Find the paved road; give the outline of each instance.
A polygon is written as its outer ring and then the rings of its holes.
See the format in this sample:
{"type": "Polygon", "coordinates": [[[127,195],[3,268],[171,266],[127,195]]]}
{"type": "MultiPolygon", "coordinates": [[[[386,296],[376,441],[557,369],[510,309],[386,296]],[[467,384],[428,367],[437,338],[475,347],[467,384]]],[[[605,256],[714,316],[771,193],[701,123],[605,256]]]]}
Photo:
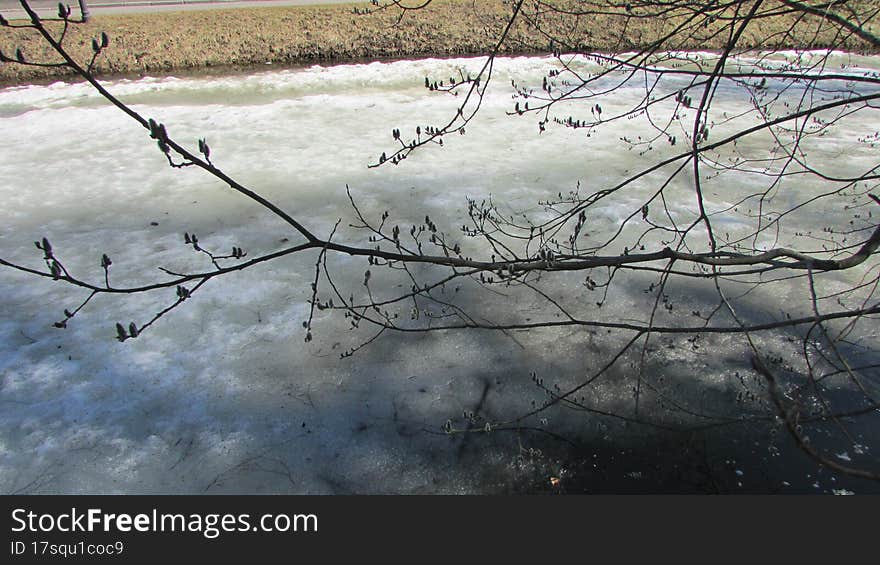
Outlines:
{"type": "MultiPolygon", "coordinates": [[[[224,8],[241,8],[271,6],[293,6],[350,3],[357,0],[92,0],[88,2],[89,9],[92,14],[131,12],[198,10],[224,8]]],[[[9,18],[17,18],[26,16],[18,0],[0,0],[0,13],[9,18]]],[[[57,11],[58,0],[31,0],[30,4],[39,14],[47,16],[54,15],[57,11]]],[[[75,15],[79,13],[78,0],[63,0],[65,4],[69,4],[75,15]]]]}

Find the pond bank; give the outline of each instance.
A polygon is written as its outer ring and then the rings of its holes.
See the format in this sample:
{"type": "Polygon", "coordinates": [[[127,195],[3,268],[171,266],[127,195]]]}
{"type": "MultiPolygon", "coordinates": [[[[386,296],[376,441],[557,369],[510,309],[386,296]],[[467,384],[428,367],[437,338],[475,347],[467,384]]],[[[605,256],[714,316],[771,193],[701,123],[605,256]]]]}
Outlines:
{"type": "MultiPolygon", "coordinates": [[[[91,57],[91,40],[106,31],[111,45],[95,62],[95,73],[103,76],[165,73],[191,69],[251,67],[268,63],[288,65],[321,61],[328,62],[370,59],[459,56],[481,54],[491,50],[506,22],[508,10],[501,0],[481,1],[479,13],[468,0],[435,0],[428,9],[409,14],[398,22],[398,14],[388,11],[367,15],[354,14],[354,8],[366,3],[179,12],[140,13],[96,16],[87,24],[71,26],[65,43],[72,54],[82,62],[91,57]]],[[[609,52],[632,50],[661,36],[671,23],[648,20],[632,20],[611,16],[595,16],[588,21],[546,20],[543,25],[574,28],[571,36],[579,38],[575,48],[609,52]]],[[[832,34],[816,33],[816,22],[807,18],[794,27],[794,33],[784,33],[794,19],[784,16],[766,21],[745,33],[739,44],[745,48],[821,48],[831,43],[832,34]]],[[[20,48],[29,61],[53,61],[43,41],[30,30],[3,29],[0,35],[0,50],[10,57],[20,48]]],[[[545,52],[550,49],[543,34],[522,20],[512,31],[501,50],[506,54],[545,52]]],[[[70,73],[64,68],[31,67],[0,63],[0,84],[11,85],[61,78],[70,73]]],[[[710,49],[720,47],[720,40],[709,25],[705,37],[690,36],[686,41],[667,47],[677,49],[710,49]]],[[[841,47],[863,52],[867,46],[848,40],[841,47]]]]}

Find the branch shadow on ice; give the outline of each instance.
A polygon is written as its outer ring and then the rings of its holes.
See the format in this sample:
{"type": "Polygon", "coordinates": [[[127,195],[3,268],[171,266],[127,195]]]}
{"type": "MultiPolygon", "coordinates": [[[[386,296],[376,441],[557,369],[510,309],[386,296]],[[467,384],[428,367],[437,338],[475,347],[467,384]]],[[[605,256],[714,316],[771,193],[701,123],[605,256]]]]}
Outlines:
{"type": "MultiPolygon", "coordinates": [[[[521,430],[481,432],[481,422],[502,420],[528,411],[545,396],[528,375],[536,370],[551,386],[575,381],[612,349],[616,338],[582,331],[541,335],[471,331],[385,336],[350,359],[338,360],[342,331],[329,321],[305,347],[298,332],[278,333],[279,322],[290,319],[291,311],[267,312],[219,327],[204,320],[212,314],[193,308],[193,315],[173,320],[145,340],[121,344],[90,331],[59,332],[22,313],[4,320],[4,340],[16,343],[16,354],[5,360],[1,392],[4,405],[4,492],[286,492],[305,493],[476,492],[615,492],[783,490],[782,479],[801,491],[811,491],[817,468],[784,440],[775,440],[763,421],[674,433],[582,411],[555,408],[520,424],[521,430]],[[474,432],[448,436],[441,431],[448,418],[465,425],[470,417],[474,432]],[[181,344],[204,352],[204,358],[180,350],[181,344]],[[34,484],[26,476],[45,477],[34,484]]],[[[724,353],[705,342],[691,343],[686,336],[676,341],[664,378],[677,401],[720,409],[737,406],[736,393],[752,389],[735,375],[736,368],[748,364],[733,348],[724,353]],[[709,357],[714,368],[695,377],[694,360],[709,357]]],[[[610,413],[631,414],[633,374],[625,363],[589,391],[589,399],[610,413]]],[[[657,423],[694,422],[645,389],[641,410],[657,423]]],[[[821,488],[842,488],[842,479],[832,483],[827,474],[821,488]]],[[[20,313],[34,311],[23,307],[9,310],[20,313]]]]}

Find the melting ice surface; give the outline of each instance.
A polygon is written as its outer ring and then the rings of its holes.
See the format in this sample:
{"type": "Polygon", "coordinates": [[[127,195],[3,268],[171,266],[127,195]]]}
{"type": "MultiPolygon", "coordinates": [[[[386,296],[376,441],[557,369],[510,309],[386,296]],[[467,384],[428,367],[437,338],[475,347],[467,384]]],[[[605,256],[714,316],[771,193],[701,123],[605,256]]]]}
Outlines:
{"type": "MultiPolygon", "coordinates": [[[[531,370],[578,376],[591,361],[592,347],[578,331],[555,331],[537,335],[452,332],[412,336],[386,335],[354,356],[340,360],[340,353],[369,335],[352,335],[342,317],[319,316],[311,344],[302,340],[315,256],[284,260],[211,282],[191,302],[167,315],[139,339],[116,342],[115,322],[142,319],[174,299],[169,293],[121,300],[99,297],[61,332],[51,325],[86,295],[5,269],[0,271],[3,305],[0,338],[0,493],[234,493],[493,492],[533,486],[565,474],[563,460],[550,455],[555,440],[534,432],[448,438],[440,430],[445,421],[475,407],[491,418],[520,411],[541,394],[527,378],[531,370]]],[[[550,62],[539,57],[499,60],[494,86],[466,135],[414,154],[402,166],[367,169],[391,143],[391,130],[447,121],[459,100],[423,89],[424,76],[447,77],[463,68],[475,73],[482,59],[426,60],[310,68],[218,77],[118,79],[107,87],[144,115],[165,123],[174,139],[193,143],[206,136],[214,162],[232,177],[260,192],[324,235],[342,218],[340,237],[362,242],[365,235],[347,228],[352,218],[345,185],[371,218],[390,208],[415,219],[426,213],[455,231],[466,208],[466,198],[502,197],[514,207],[537,210],[540,199],[619,175],[638,165],[633,154],[619,151],[618,131],[608,130],[586,142],[582,132],[552,127],[539,136],[535,119],[511,117],[511,78],[539,83],[550,62]]],[[[159,269],[211,268],[181,241],[183,232],[197,233],[204,246],[225,251],[235,244],[254,254],[279,248],[295,235],[279,221],[199,170],[171,170],[144,130],[82,83],[0,89],[0,119],[5,143],[0,154],[0,248],[5,258],[39,267],[41,258],[30,242],[48,236],[69,269],[99,282],[101,253],[112,256],[114,282],[132,284],[163,278],[159,269]]],[[[561,428],[585,430],[595,490],[624,489],[645,477],[679,472],[645,464],[621,439],[628,430],[582,416],[558,414],[561,428]]],[[[787,475],[760,444],[769,484],[837,486],[809,465],[787,475]]],[[[725,452],[731,488],[757,474],[725,452]]],[[[725,384],[725,367],[715,362],[717,398],[735,395],[725,384]]],[[[367,263],[339,257],[337,267],[361,275],[367,263]]],[[[629,210],[608,208],[602,220],[613,226],[629,210]]],[[[641,92],[619,91],[620,104],[641,92]]],[[[876,59],[860,59],[861,66],[880,66],[876,59]]],[[[617,391],[609,388],[604,399],[613,404],[617,391]]]]}

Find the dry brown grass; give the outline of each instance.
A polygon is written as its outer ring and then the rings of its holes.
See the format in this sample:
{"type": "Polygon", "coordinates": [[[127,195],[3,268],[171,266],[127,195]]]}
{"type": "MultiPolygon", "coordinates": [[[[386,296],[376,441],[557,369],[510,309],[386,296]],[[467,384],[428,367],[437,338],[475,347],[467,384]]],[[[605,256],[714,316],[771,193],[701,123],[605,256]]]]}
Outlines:
{"type": "MultiPolygon", "coordinates": [[[[289,64],[320,60],[438,56],[486,53],[505,23],[506,10],[501,0],[481,0],[475,13],[473,0],[434,0],[429,9],[407,17],[395,27],[396,14],[385,13],[356,17],[349,5],[265,8],[96,16],[89,24],[73,26],[66,44],[78,60],[89,60],[91,39],[105,30],[111,38],[111,47],[99,58],[96,68],[99,75],[150,73],[221,66],[243,67],[267,63],[289,64]]],[[[646,19],[625,27],[621,18],[601,17],[587,21],[568,18],[546,23],[571,38],[571,45],[605,51],[635,48],[657,37],[669,24],[646,19]]],[[[740,42],[745,47],[820,47],[834,40],[833,34],[819,30],[818,19],[808,19],[794,28],[794,34],[783,34],[791,22],[781,19],[764,23],[740,42]]],[[[3,28],[0,32],[0,49],[11,55],[19,46],[30,60],[52,59],[42,42],[31,33],[3,28]]],[[[505,52],[530,52],[547,49],[547,40],[528,25],[519,25],[504,46],[505,52]]],[[[0,82],[9,84],[59,77],[59,71],[3,63],[0,67],[0,82]]],[[[711,28],[670,47],[707,49],[721,46],[721,38],[713,38],[711,28]]],[[[845,46],[854,50],[866,50],[866,46],[850,40],[845,46]]]]}

